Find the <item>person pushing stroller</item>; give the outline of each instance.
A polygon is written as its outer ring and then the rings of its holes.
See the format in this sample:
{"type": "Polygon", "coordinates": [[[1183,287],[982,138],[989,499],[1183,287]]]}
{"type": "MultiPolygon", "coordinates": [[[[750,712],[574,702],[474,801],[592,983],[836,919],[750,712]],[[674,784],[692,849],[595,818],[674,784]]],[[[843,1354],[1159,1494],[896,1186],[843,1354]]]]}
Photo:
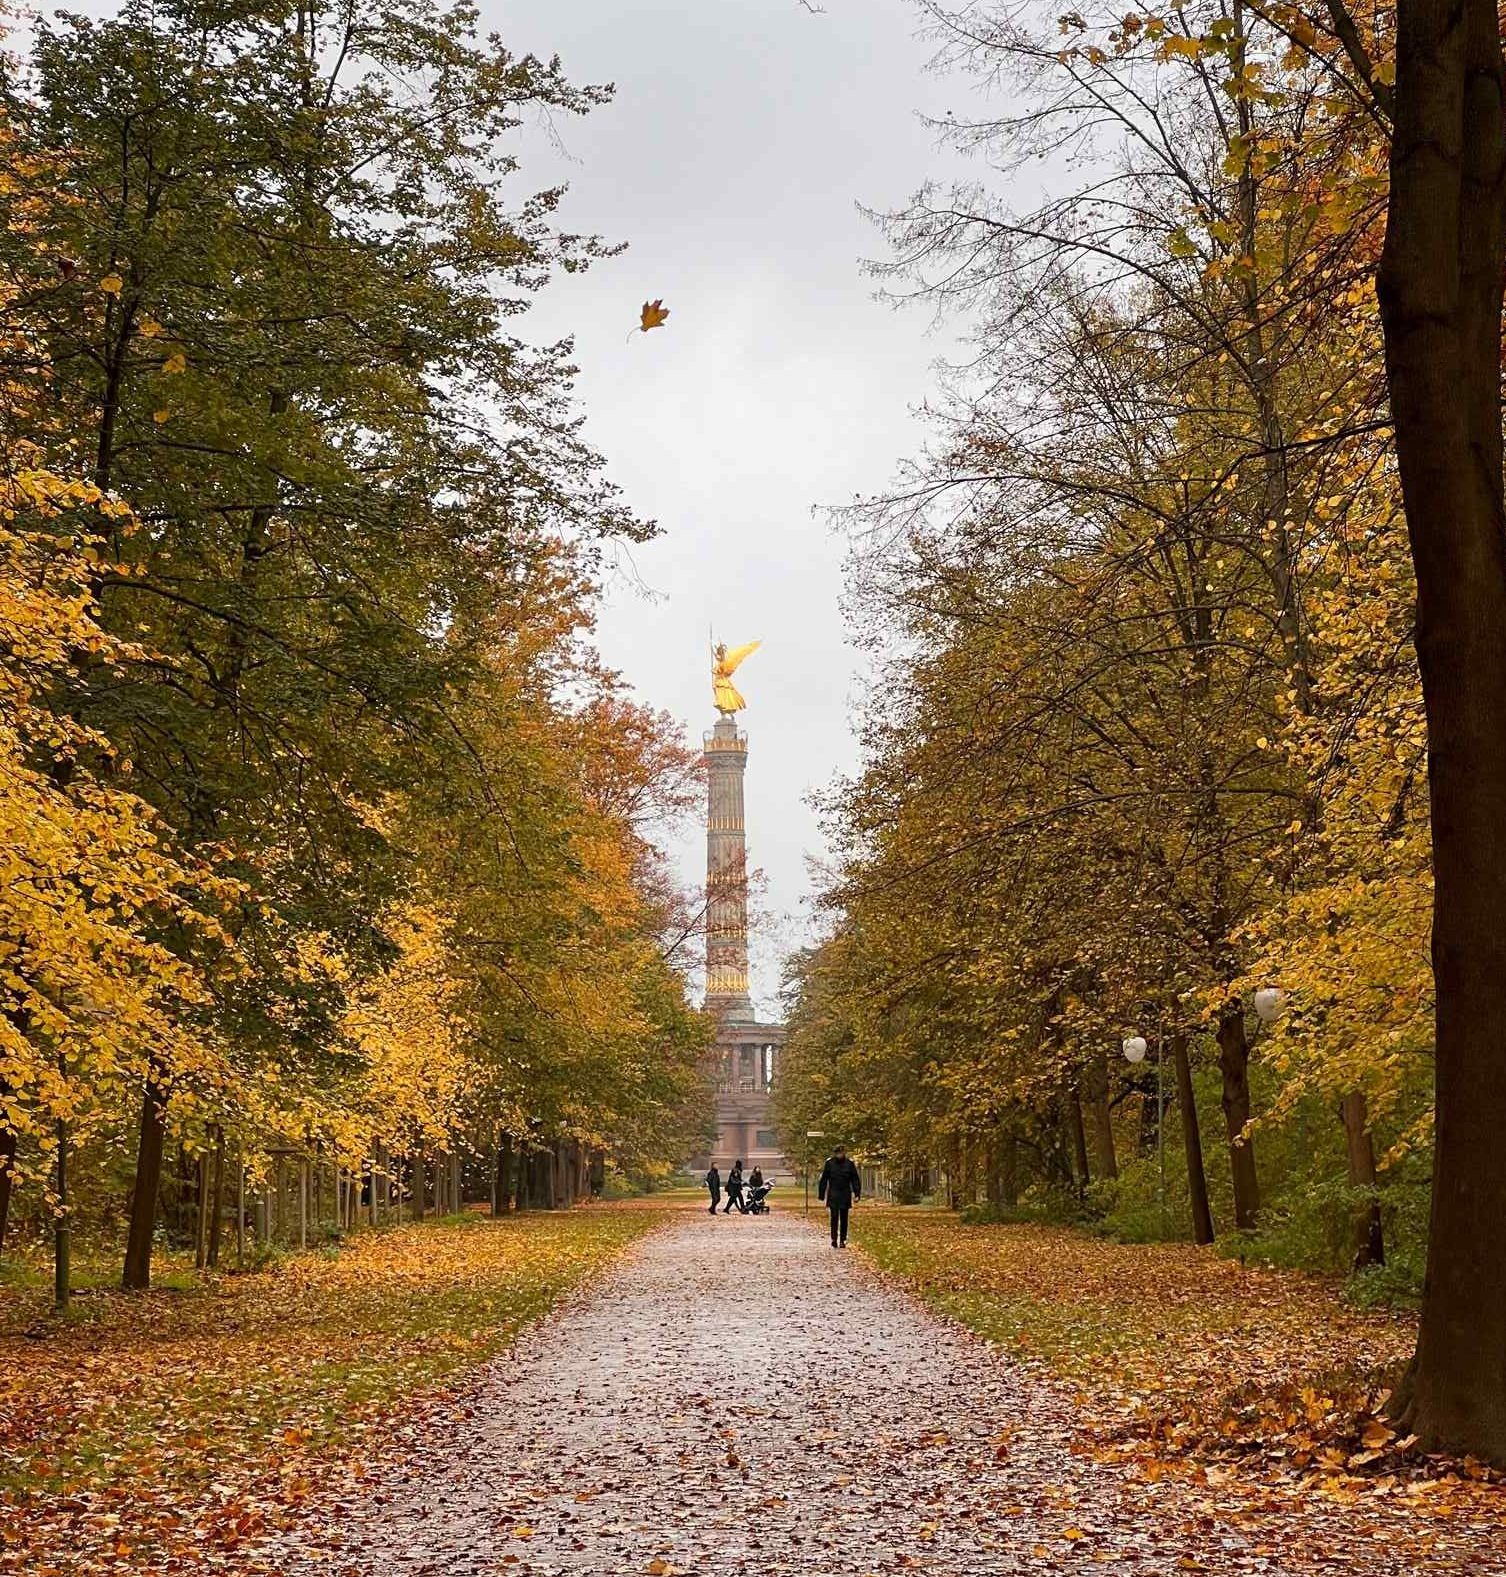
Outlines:
{"type": "Polygon", "coordinates": [[[748,1214],[765,1214],[769,1212],[767,1198],[773,1185],[765,1179],[760,1167],[755,1166],[748,1180],[748,1195],[747,1204],[748,1214]]]}

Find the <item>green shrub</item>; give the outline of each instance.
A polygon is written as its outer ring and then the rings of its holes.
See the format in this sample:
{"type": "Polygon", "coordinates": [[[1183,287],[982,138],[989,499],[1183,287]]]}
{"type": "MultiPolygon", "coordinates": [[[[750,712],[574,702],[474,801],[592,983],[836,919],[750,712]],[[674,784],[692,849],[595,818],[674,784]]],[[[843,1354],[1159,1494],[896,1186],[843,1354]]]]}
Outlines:
{"type": "Polygon", "coordinates": [[[992,1202],[978,1203],[963,1208],[959,1216],[965,1224],[980,1224],[1037,1222],[1082,1225],[1093,1219],[1094,1211],[1089,1199],[1075,1190],[1058,1184],[1038,1183],[1024,1192],[1015,1206],[1009,1206],[992,1202]]]}
{"type": "Polygon", "coordinates": [[[1222,1250],[1279,1267],[1349,1276],[1345,1294],[1364,1306],[1416,1303],[1425,1266],[1429,1184],[1424,1157],[1403,1163],[1374,1193],[1350,1184],[1346,1174],[1286,1179],[1286,1186],[1267,1199],[1258,1231],[1219,1244],[1222,1250]],[[1371,1199],[1379,1199],[1386,1265],[1353,1270],[1358,1241],[1358,1226],[1371,1199]]]}

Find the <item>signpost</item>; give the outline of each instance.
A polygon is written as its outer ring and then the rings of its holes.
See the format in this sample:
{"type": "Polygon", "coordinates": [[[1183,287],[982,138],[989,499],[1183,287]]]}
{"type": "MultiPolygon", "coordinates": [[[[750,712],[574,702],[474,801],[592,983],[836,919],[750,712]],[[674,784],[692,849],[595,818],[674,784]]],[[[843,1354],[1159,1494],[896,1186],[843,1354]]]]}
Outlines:
{"type": "MultiPolygon", "coordinates": [[[[804,1166],[804,1211],[808,1216],[810,1203],[809,1192],[810,1148],[808,1142],[805,1149],[804,1166]]],[[[826,1138],[825,1132],[821,1130],[806,1130],[806,1140],[826,1138]]]]}

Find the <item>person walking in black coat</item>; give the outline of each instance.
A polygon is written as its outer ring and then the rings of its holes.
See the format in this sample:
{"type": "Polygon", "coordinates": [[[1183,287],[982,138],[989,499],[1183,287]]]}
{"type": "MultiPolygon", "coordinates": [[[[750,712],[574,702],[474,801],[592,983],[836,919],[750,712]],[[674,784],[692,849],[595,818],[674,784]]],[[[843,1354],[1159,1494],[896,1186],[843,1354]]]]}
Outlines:
{"type": "Polygon", "coordinates": [[[709,1213],[716,1215],[721,1198],[722,1186],[719,1170],[713,1162],[704,1179],[710,1195],[710,1206],[709,1213]]]}
{"type": "Polygon", "coordinates": [[[730,1213],[735,1205],[739,1213],[747,1213],[743,1198],[744,1179],[741,1159],[735,1162],[728,1175],[726,1184],[727,1202],[723,1213],[730,1213]]]}
{"type": "Polygon", "coordinates": [[[833,1155],[826,1160],[818,1183],[818,1199],[825,1201],[829,1209],[832,1247],[845,1248],[846,1244],[850,1206],[861,1194],[861,1181],[858,1169],[842,1147],[838,1146],[833,1155]]]}

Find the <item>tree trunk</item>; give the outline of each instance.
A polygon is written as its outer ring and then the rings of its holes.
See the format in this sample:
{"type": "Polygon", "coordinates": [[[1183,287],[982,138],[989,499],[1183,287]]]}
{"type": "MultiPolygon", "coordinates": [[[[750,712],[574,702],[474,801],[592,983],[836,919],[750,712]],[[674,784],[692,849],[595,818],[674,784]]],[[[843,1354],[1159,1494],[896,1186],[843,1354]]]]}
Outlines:
{"type": "Polygon", "coordinates": [[[69,1157],[69,1133],[66,1123],[59,1123],[56,1130],[57,1152],[55,1167],[56,1211],[54,1229],[54,1303],[57,1310],[66,1312],[71,1300],[71,1233],[68,1165],[69,1157]]]}
{"type": "Polygon", "coordinates": [[[176,1199],[170,1222],[170,1235],[174,1238],[197,1246],[202,1172],[196,1160],[191,1158],[185,1142],[180,1141],[177,1156],[177,1182],[176,1199]]]}
{"type": "Polygon", "coordinates": [[[150,1073],[145,1086],[139,1125],[137,1163],[132,1195],[122,1284],[125,1289],[144,1290],[149,1286],[152,1245],[155,1230],[165,1142],[165,1094],[150,1073]]]}
{"type": "Polygon", "coordinates": [[[1209,1199],[1186,1033],[1174,1032],[1171,1038],[1178,1104],[1180,1111],[1191,1206],[1194,1241],[1201,1245],[1211,1244],[1216,1238],[1209,1199]]]}
{"type": "Polygon", "coordinates": [[[1071,1152],[1076,1172],[1076,1180],[1079,1190],[1084,1189],[1091,1182],[1091,1177],[1081,1101],[1078,1089],[1075,1085],[1068,1087],[1066,1095],[1066,1119],[1071,1152]]]}
{"type": "Polygon", "coordinates": [[[1251,1230],[1257,1225],[1260,1208],[1259,1184],[1252,1139],[1245,1131],[1252,1112],[1248,1075],[1249,1048],[1242,1003],[1236,999],[1227,1003],[1221,1013],[1217,1029],[1222,1090],[1221,1103],[1226,1122],[1233,1186],[1235,1224],[1238,1229],[1251,1230]]]}
{"type": "Polygon", "coordinates": [[[0,1251],[3,1251],[13,1190],[17,1137],[15,1132],[8,1128],[0,1128],[0,1251]]]}
{"type": "Polygon", "coordinates": [[[206,1150],[199,1154],[196,1171],[196,1205],[194,1219],[195,1268],[200,1272],[206,1268],[208,1260],[209,1219],[211,1211],[210,1199],[212,1190],[212,1162],[210,1152],[206,1150]]]}
{"type": "Polygon", "coordinates": [[[1506,1465],[1506,1083],[1500,1001],[1506,973],[1506,544],[1500,395],[1503,262],[1506,257],[1506,92],[1495,0],[1399,0],[1388,223],[1377,284],[1401,483],[1418,589],[1415,636],[1427,719],[1434,895],[1436,1141],[1427,1267],[1416,1354],[1393,1404],[1424,1450],[1464,1451],[1506,1465]]]}
{"type": "Polygon", "coordinates": [[[1106,1178],[1117,1178],[1118,1170],[1111,1111],[1109,1103],[1109,1073],[1106,1053],[1100,1047],[1090,1059],[1086,1072],[1087,1106],[1094,1138],[1094,1148],[1099,1174],[1106,1178]]]}
{"type": "Polygon", "coordinates": [[[1013,1127],[1008,1127],[1002,1137],[1000,1169],[1000,1200],[1005,1207],[1012,1210],[1018,1207],[1019,1185],[1019,1170],[1018,1139],[1013,1127]]]}
{"type": "Polygon", "coordinates": [[[1357,1189],[1367,1190],[1369,1198],[1356,1215],[1354,1270],[1385,1263],[1383,1223],[1376,1188],[1376,1171],[1373,1142],[1368,1126],[1367,1102],[1362,1091],[1354,1090],[1345,1095],[1340,1104],[1340,1115],[1346,1134],[1350,1182],[1357,1189]]]}
{"type": "Polygon", "coordinates": [[[1140,1092],[1137,1140],[1137,1153],[1142,1159],[1157,1155],[1159,1146],[1158,1120],[1159,1116],[1154,1088],[1146,1089],[1142,1088],[1140,1092]]]}

